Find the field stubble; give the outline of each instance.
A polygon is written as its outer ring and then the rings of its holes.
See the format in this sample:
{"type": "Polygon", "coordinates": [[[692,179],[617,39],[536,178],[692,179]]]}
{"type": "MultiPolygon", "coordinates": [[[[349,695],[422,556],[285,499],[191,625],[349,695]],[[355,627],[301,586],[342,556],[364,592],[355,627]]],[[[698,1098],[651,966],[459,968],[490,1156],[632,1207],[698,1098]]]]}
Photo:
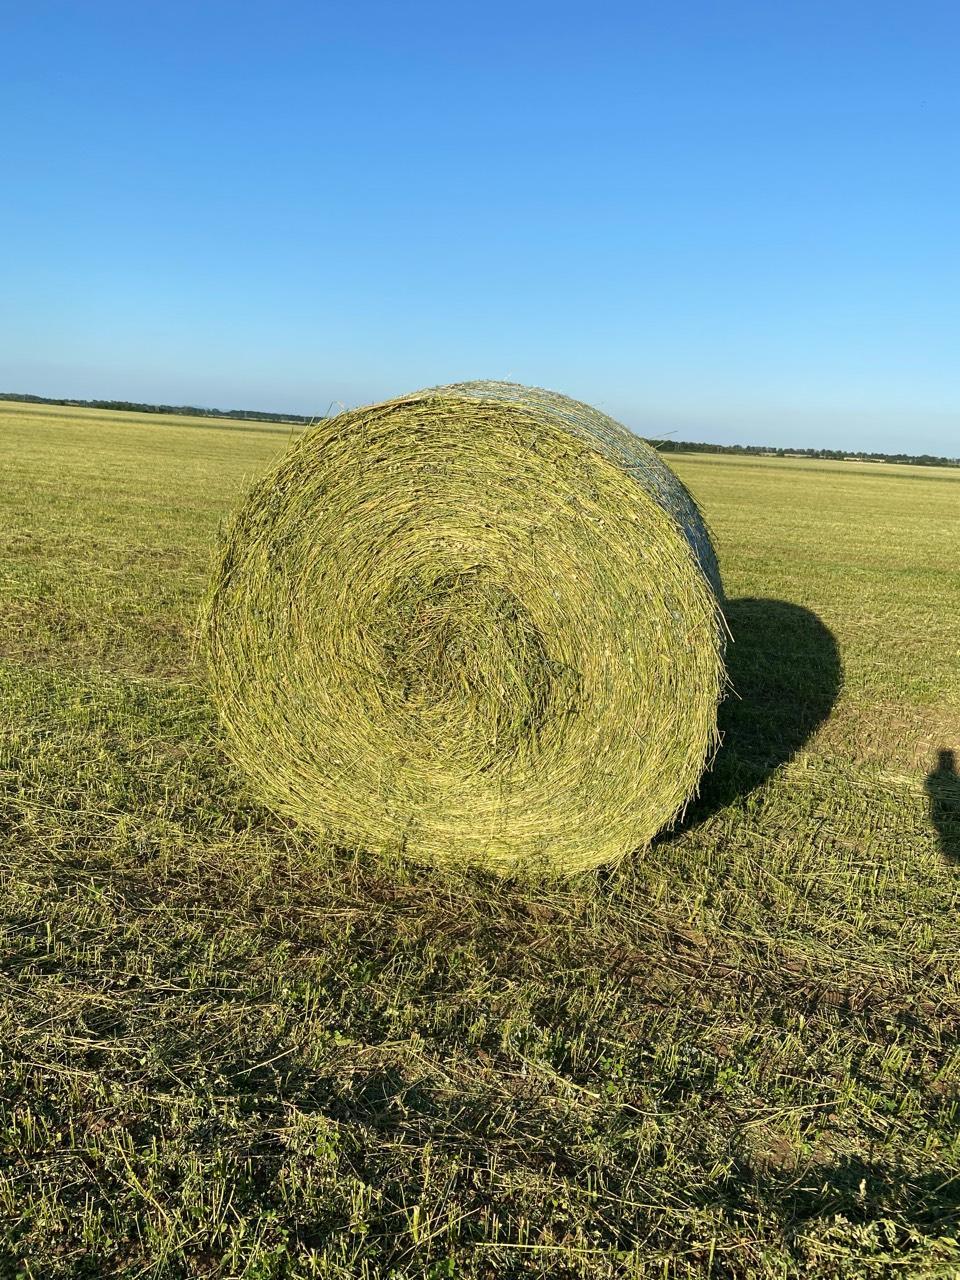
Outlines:
{"type": "Polygon", "coordinates": [[[959,475],[937,470],[694,456],[671,459],[714,525],[731,606],[732,670],[741,695],[724,706],[725,748],[685,824],[612,872],[535,885],[423,869],[316,845],[254,804],[224,758],[192,650],[196,613],[218,524],[243,484],[283,448],[289,430],[0,405],[0,822],[0,1268],[35,1276],[867,1276],[960,1275],[960,1012],[957,811],[936,753],[960,747],[959,475]]]}

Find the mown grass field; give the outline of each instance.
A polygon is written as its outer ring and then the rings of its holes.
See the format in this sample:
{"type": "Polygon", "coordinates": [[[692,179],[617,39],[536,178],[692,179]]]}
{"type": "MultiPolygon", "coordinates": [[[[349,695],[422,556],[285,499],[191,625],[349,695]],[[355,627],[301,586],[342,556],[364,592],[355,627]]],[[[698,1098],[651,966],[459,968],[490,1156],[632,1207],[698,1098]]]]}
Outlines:
{"type": "Polygon", "coordinates": [[[960,1276],[960,795],[943,770],[926,783],[942,749],[960,749],[960,472],[692,455],[670,458],[713,524],[731,605],[732,671],[742,698],[724,706],[725,747],[684,826],[613,871],[540,887],[417,869],[315,844],[256,805],[223,755],[192,647],[196,612],[217,527],[242,487],[286,444],[289,429],[5,404],[0,416],[0,1275],[282,1277],[960,1276]]]}

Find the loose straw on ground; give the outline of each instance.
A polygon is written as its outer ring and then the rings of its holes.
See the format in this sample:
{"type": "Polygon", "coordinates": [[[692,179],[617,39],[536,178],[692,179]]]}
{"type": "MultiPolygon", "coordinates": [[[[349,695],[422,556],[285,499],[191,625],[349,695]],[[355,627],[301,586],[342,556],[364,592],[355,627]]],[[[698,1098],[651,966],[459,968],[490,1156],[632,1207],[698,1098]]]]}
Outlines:
{"type": "Polygon", "coordinates": [[[417,860],[570,873],[614,861],[649,842],[688,803],[716,742],[716,707],[724,684],[720,578],[707,530],[689,493],[653,449],[608,417],[563,396],[510,384],[471,383],[424,391],[327,419],[306,431],[247,495],[224,539],[205,608],[204,635],[214,695],[232,754],[263,799],[307,829],[353,847],[399,851],[417,860]]]}

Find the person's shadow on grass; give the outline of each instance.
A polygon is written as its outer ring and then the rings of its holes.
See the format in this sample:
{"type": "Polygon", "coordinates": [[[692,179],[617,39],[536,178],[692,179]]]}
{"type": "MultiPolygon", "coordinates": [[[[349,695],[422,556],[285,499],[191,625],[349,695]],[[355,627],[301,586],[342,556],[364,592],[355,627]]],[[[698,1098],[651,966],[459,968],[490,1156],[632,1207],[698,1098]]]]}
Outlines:
{"type": "Polygon", "coordinates": [[[955,751],[943,748],[938,754],[938,766],[927,775],[925,787],[929,800],[930,818],[938,834],[942,855],[952,862],[960,862],[960,777],[957,772],[955,751]]]}
{"type": "Polygon", "coordinates": [[[719,708],[718,725],[723,738],[712,768],[704,775],[698,799],[690,805],[683,820],[672,829],[674,834],[687,830],[761,785],[772,773],[790,760],[828,716],[842,685],[842,666],[835,638],[817,615],[802,606],[775,599],[740,598],[726,602],[725,611],[731,635],[727,650],[727,664],[731,690],[719,708]]]}

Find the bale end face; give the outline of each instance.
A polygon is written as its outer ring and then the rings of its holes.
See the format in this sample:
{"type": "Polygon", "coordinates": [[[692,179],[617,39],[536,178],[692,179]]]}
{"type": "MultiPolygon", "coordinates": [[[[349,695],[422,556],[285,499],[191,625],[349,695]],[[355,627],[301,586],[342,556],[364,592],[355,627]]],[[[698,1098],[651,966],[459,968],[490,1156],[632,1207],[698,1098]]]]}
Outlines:
{"type": "Polygon", "coordinates": [[[715,558],[695,503],[652,450],[609,419],[560,396],[494,384],[471,384],[419,393],[329,419],[306,432],[245,498],[221,550],[205,609],[204,633],[214,695],[233,755],[265,800],[309,829],[352,845],[403,852],[424,862],[478,863],[508,871],[536,867],[567,873],[614,861],[650,840],[688,802],[716,740],[716,709],[724,681],[715,558]]]}

